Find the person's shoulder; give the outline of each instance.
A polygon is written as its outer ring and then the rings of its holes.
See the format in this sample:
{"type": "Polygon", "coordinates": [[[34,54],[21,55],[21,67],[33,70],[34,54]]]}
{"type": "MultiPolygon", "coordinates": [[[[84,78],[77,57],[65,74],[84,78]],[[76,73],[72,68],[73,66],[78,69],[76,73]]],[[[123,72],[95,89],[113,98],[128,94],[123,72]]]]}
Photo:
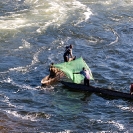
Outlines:
{"type": "Polygon", "coordinates": [[[64,47],[67,49],[70,47],[68,46],[64,47]]]}
{"type": "Polygon", "coordinates": [[[81,70],[80,73],[83,73],[83,70],[81,70]]]}
{"type": "Polygon", "coordinates": [[[53,68],[55,66],[51,65],[50,68],[53,68]]]}

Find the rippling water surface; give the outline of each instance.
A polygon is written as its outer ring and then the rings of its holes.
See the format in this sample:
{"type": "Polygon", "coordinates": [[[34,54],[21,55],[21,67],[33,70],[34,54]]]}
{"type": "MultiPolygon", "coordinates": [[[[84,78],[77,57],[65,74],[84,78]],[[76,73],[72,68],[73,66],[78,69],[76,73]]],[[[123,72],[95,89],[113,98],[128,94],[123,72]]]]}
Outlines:
{"type": "Polygon", "coordinates": [[[48,69],[51,62],[58,63],[63,62],[63,58],[62,56],[66,45],[73,44],[74,48],[72,53],[78,57],[82,56],[91,69],[95,80],[91,81],[91,85],[117,90],[125,92],[129,92],[129,86],[133,79],[133,53],[133,0],[55,0],[51,1],[47,0],[6,0],[0,2],[0,102],[0,131],[5,133],[12,132],[133,132],[133,102],[131,101],[119,99],[112,99],[94,94],[86,94],[78,92],[69,92],[61,83],[54,84],[50,86],[41,88],[41,79],[49,74],[48,69]]]}

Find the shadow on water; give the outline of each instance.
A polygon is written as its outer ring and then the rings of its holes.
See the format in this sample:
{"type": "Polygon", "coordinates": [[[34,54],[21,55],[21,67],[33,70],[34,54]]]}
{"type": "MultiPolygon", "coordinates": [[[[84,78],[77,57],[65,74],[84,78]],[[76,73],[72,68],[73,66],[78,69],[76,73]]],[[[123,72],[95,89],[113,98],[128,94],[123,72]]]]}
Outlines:
{"type": "Polygon", "coordinates": [[[95,94],[98,96],[106,100],[111,100],[109,101],[114,100],[118,100],[122,99],[124,101],[133,102],[133,100],[124,98],[121,98],[114,96],[105,95],[100,93],[101,94],[95,94]]]}
{"type": "Polygon", "coordinates": [[[70,92],[77,92],[81,94],[81,92],[84,96],[81,98],[79,99],[83,101],[88,101],[88,98],[93,94],[90,92],[86,92],[86,93],[82,91],[79,91],[75,89],[76,90],[72,90],[68,87],[63,85],[62,88],[63,89],[65,89],[69,91],[70,92]]]}
{"type": "MultiPolygon", "coordinates": [[[[116,96],[111,96],[100,93],[93,93],[99,97],[103,98],[105,100],[110,100],[108,101],[115,100],[120,100],[127,101],[132,103],[133,101],[132,99],[125,98],[121,98],[116,96]]],[[[84,97],[80,100],[87,101],[89,97],[90,97],[92,93],[86,92],[85,94],[84,92],[84,97]]]]}
{"type": "Polygon", "coordinates": [[[83,101],[88,101],[88,100],[92,94],[93,93],[91,93],[87,92],[89,93],[84,93],[84,97],[80,99],[83,101]]]}

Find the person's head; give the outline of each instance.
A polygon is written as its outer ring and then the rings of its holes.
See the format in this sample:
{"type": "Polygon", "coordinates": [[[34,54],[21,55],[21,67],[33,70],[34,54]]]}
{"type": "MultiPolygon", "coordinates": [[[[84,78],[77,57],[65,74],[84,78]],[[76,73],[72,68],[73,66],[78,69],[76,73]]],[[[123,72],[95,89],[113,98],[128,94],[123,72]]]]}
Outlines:
{"type": "Polygon", "coordinates": [[[70,44],[70,48],[73,48],[72,44],[70,44]]]}
{"type": "Polygon", "coordinates": [[[85,67],[81,68],[84,70],[85,70],[85,67]]]}
{"type": "Polygon", "coordinates": [[[51,64],[52,65],[54,65],[53,61],[51,64]]]}

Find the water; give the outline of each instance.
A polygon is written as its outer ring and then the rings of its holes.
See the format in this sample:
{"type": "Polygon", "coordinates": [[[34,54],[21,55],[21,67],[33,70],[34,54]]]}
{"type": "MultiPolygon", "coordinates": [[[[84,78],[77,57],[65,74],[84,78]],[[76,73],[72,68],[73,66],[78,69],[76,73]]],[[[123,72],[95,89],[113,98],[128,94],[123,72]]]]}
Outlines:
{"type": "Polygon", "coordinates": [[[133,132],[132,123],[133,125],[133,105],[132,101],[117,99],[112,99],[94,94],[86,94],[78,92],[71,92],[64,88],[62,84],[58,83],[47,87],[41,88],[41,79],[49,74],[48,69],[51,62],[58,63],[63,62],[63,58],[62,56],[66,45],[73,44],[74,48],[72,53],[78,57],[82,56],[85,60],[91,69],[95,80],[91,81],[91,85],[117,90],[125,92],[129,92],[129,86],[133,78],[133,64],[132,60],[133,44],[133,1],[131,0],[95,0],[55,0],[51,1],[47,0],[6,0],[0,2],[0,102],[0,131],[5,133],[12,132],[133,132]]]}

